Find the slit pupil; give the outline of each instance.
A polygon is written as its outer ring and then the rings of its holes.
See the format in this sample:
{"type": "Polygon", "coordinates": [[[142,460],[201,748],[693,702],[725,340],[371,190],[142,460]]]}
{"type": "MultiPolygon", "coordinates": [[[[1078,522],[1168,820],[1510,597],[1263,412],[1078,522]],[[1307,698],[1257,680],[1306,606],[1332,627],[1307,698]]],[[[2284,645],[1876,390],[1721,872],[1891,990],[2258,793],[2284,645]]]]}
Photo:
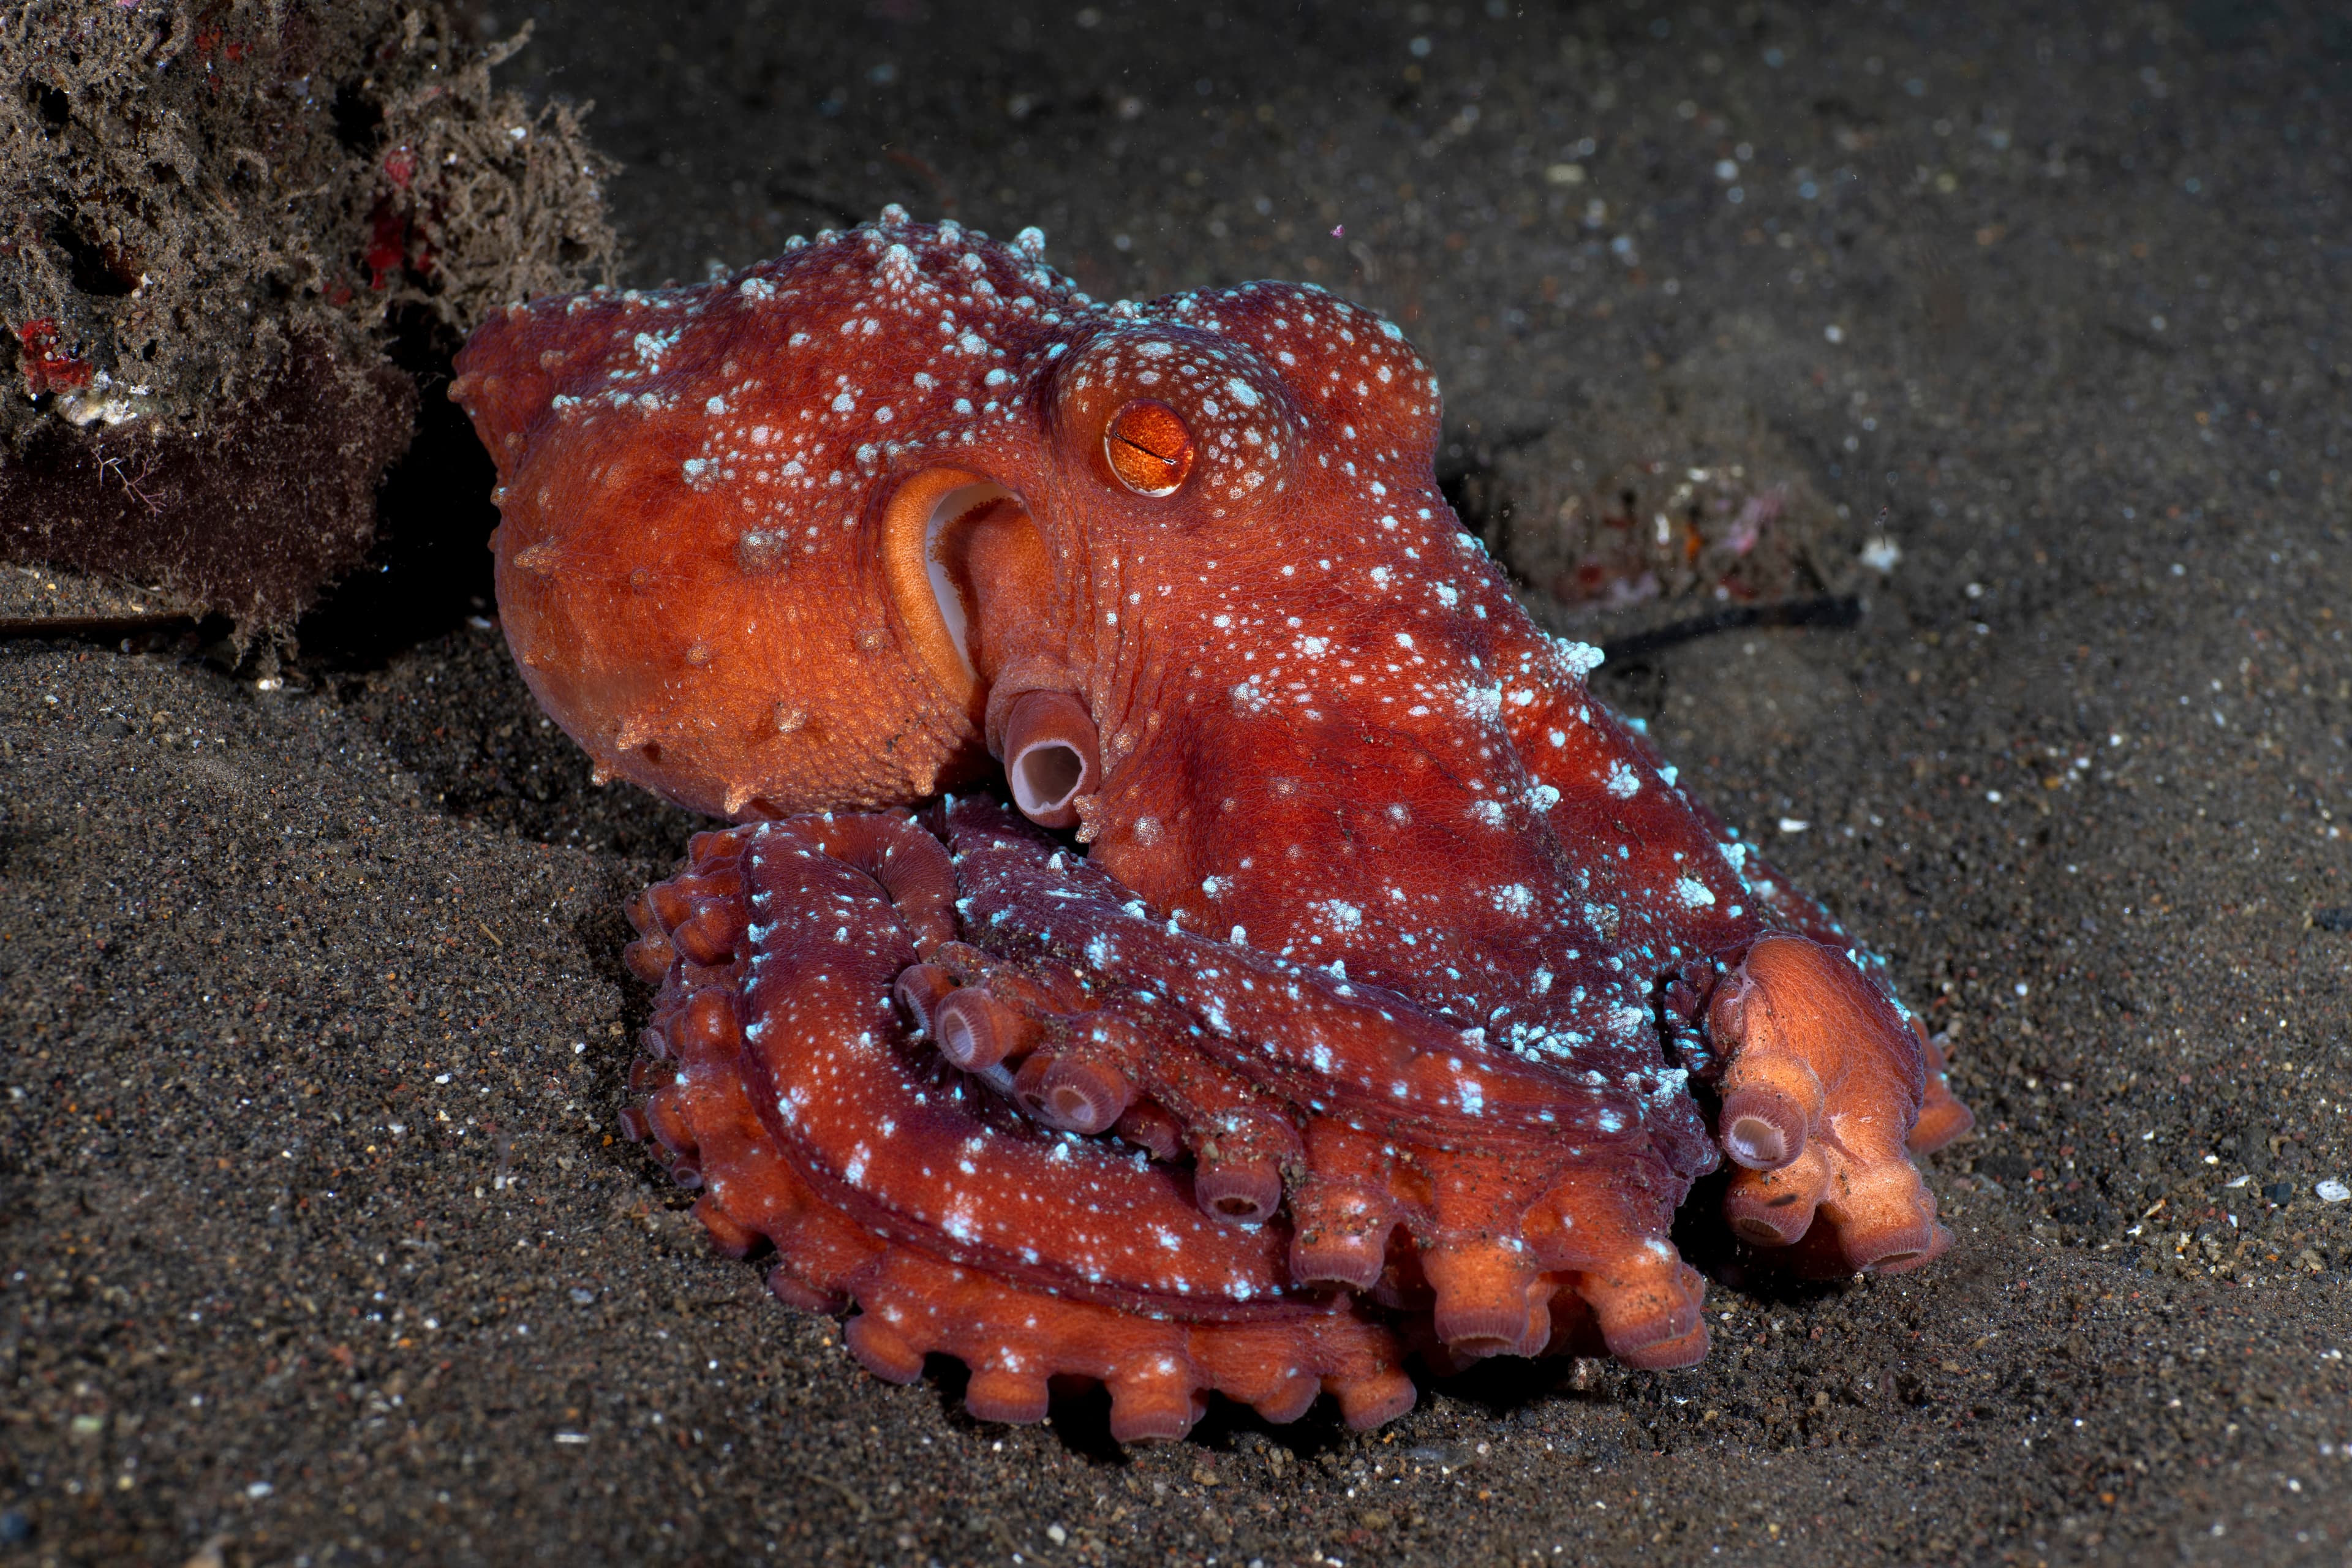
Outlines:
{"type": "Polygon", "coordinates": [[[1177,460],[1173,455],[1160,452],[1122,431],[1118,438],[1129,448],[1166,467],[1172,468],[1177,460]]]}

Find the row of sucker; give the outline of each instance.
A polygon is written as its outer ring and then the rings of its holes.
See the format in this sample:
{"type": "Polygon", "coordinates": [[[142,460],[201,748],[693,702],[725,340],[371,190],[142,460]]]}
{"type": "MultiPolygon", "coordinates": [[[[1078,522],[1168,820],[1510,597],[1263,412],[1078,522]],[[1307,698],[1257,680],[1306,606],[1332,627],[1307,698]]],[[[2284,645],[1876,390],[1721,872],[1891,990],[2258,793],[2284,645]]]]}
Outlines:
{"type": "Polygon", "coordinates": [[[1550,1342],[1553,1297],[1584,1300],[1612,1351],[1638,1364],[1681,1364],[1704,1353],[1697,1279],[1664,1240],[1687,1176],[1637,1136],[1601,1136],[1589,1085],[1527,1084],[1538,1072],[1507,1058],[1491,1064],[1496,1081],[1517,1079],[1519,1105],[1535,1107],[1517,1134],[1482,1120],[1475,1142],[1461,1123],[1459,1088],[1442,1097],[1349,1095],[1338,1052],[1314,1059],[1319,1082],[1284,1061],[1286,1043],[1311,1052],[1336,1039],[1388,1073],[1433,1047],[1444,1070],[1459,1076],[1488,1068],[1476,1046],[1403,998],[1166,931],[1111,898],[1075,858],[986,796],[950,800],[929,816],[953,852],[967,929],[1008,952],[975,962],[963,943],[901,976],[899,1000],[944,1056],[981,1073],[1043,1126],[1110,1131],[1151,1161],[1189,1168],[1194,1201],[1205,1215],[1241,1228],[1287,1223],[1290,1282],[1357,1290],[1395,1309],[1428,1313],[1430,1329],[1457,1362],[1499,1352],[1534,1353],[1550,1342]],[[1262,1009],[1223,1002],[1213,971],[1250,966],[1231,992],[1266,984],[1278,1005],[1262,1009]],[[1075,1108],[1043,1102],[1046,1085],[1102,1085],[1072,1097],[1075,1108]]]}
{"type": "Polygon", "coordinates": [[[954,940],[945,850],[901,816],[802,818],[698,835],[679,874],[633,902],[632,971],[665,964],[623,1128],[655,1147],[680,1184],[699,1189],[695,1211],[719,1249],[739,1258],[772,1247],[768,1284],[782,1301],[804,1310],[854,1313],[845,1338],[862,1365],[893,1382],[916,1379],[929,1352],[955,1355],[971,1369],[965,1404],[982,1420],[1041,1420],[1052,1391],[1074,1379],[1108,1387],[1113,1434],[1123,1441],[1180,1438],[1202,1415],[1212,1390],[1288,1422],[1328,1391],[1351,1426],[1380,1425],[1413,1401],[1392,1329],[1354,1298],[1281,1289],[1278,1237],[1217,1225],[1191,1209],[1183,1176],[1112,1144],[1036,1127],[1002,1104],[1003,1091],[915,1047],[890,999],[948,994],[921,986],[925,974],[986,977],[1034,1006],[1084,999],[1070,983],[1021,982],[1006,966],[954,940]],[[985,1205],[1017,1206],[1024,1189],[1056,1185],[1070,1197],[1060,1213],[1024,1216],[1010,1250],[990,1247],[985,1205]],[[957,1173],[945,1208],[924,1209],[904,1184],[940,1170],[957,1173]],[[1129,1236],[1167,1262],[1148,1268],[1120,1253],[1114,1233],[1129,1236]]]}

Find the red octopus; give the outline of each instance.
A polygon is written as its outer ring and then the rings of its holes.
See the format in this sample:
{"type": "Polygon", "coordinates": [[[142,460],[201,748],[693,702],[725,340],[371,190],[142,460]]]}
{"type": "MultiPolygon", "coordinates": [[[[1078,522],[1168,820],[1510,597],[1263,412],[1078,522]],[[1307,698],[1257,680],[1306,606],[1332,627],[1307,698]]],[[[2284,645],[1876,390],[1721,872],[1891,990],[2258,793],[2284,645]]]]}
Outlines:
{"type": "Polygon", "coordinates": [[[1914,1268],[1950,1245],[1911,1159],[1969,1125],[1879,965],[1678,784],[1675,771],[1586,689],[1598,653],[1536,628],[1435,487],[1438,384],[1392,324],[1312,286],[1265,282],[1103,306],[1044,265],[1036,230],[1005,245],[895,210],[719,283],[659,292],[597,292],[514,306],[473,336],[453,388],[499,465],[498,587],[506,632],[533,691],[599,768],[737,826],[698,836],[683,869],[635,901],[631,968],[660,987],[624,1122],[656,1140],[719,1247],[772,1251],[775,1294],[849,1319],[847,1344],[877,1375],[912,1381],[934,1351],[966,1362],[975,1417],[1038,1420],[1059,1377],[1107,1384],[1120,1439],[1181,1436],[1217,1391],[1287,1422],[1328,1391],[1357,1427],[1408,1409],[1407,1351],[1442,1370],[1484,1356],[1594,1348],[1652,1369],[1702,1358],[1701,1280],[1667,1238],[1676,1206],[1728,1154],[1724,1215],[1738,1237],[1816,1272],[1914,1268]]]}

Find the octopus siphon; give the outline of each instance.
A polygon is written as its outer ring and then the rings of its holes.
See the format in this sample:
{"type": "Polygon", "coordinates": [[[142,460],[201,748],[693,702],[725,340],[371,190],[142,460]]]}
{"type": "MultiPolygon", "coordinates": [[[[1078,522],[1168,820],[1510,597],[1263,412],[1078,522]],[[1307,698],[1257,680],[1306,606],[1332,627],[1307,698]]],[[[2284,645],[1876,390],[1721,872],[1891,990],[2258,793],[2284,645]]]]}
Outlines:
{"type": "Polygon", "coordinates": [[[726,821],[633,904],[628,967],[657,988],[622,1121],[687,1188],[717,1247],[768,1258],[772,1290],[793,1307],[846,1315],[846,1345],[878,1377],[912,1382],[934,1352],[967,1364],[966,1409],[985,1422],[1039,1421],[1057,1388],[1104,1384],[1119,1440],[1181,1438],[1218,1393],[1286,1423],[1328,1392],[1359,1429],[1412,1406],[1408,1359],[1443,1373],[1490,1356],[1604,1352],[1634,1368],[1682,1367],[1706,1353],[1701,1281],[1668,1234],[1695,1182],[1729,1161],[1720,1220],[1747,1249],[1815,1276],[1916,1268],[1951,1245],[1914,1162],[1971,1123],[1882,964],[1684,788],[1674,767],[1587,689],[1597,650],[1539,631],[1437,489],[1438,382],[1394,325],[1315,286],[1268,281],[1104,305],[1045,266],[1037,230],[1006,243],[896,209],[701,288],[586,293],[512,305],[473,334],[452,388],[498,465],[497,594],[506,635],[534,696],[610,776],[726,821]]]}

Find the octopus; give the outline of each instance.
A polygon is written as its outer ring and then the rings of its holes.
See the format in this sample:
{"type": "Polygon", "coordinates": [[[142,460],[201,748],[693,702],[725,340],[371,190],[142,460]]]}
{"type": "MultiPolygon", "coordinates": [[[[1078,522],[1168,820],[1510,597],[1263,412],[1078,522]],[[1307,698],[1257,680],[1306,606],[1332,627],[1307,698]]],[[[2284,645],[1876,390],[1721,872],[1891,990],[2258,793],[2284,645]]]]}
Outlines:
{"type": "Polygon", "coordinates": [[[1269,281],[1102,304],[1045,265],[1036,229],[1004,242],[896,209],[705,287],[584,293],[512,305],[473,334],[451,387],[498,465],[497,583],[505,636],[537,700],[613,776],[724,821],[632,905],[628,968],[656,987],[622,1121],[685,1187],[719,1249],[767,1258],[770,1289],[792,1307],[845,1315],[845,1345],[877,1377],[909,1383],[940,1353],[968,1367],[963,1405],[982,1422],[1040,1421],[1056,1391],[1101,1384],[1120,1441],[1179,1439],[1218,1394],[1286,1423],[1329,1393],[1350,1427],[1375,1426],[1412,1406],[1412,1364],[1443,1374],[1492,1355],[1607,1354],[1633,1368],[1680,1368],[1706,1354],[1701,1279],[1669,1234],[1696,1182],[1729,1162],[1718,1214],[1739,1248],[1814,1276],[1916,1268],[1951,1246],[1914,1160],[1971,1124],[1883,964],[1690,794],[1643,733],[1591,694],[1597,650],[1540,631],[1436,487],[1439,384],[1394,324],[1314,286],[1269,281]]]}

